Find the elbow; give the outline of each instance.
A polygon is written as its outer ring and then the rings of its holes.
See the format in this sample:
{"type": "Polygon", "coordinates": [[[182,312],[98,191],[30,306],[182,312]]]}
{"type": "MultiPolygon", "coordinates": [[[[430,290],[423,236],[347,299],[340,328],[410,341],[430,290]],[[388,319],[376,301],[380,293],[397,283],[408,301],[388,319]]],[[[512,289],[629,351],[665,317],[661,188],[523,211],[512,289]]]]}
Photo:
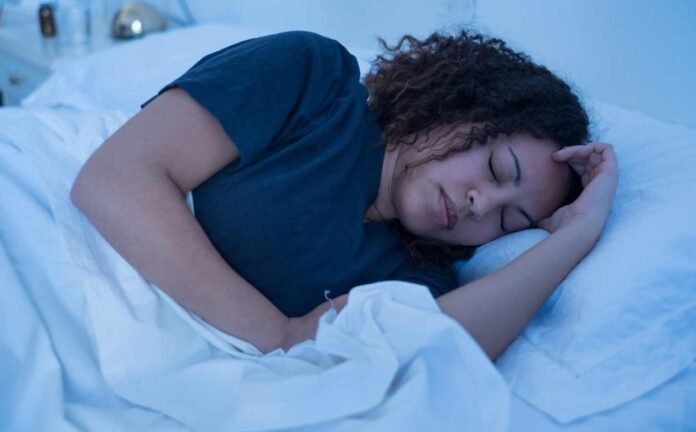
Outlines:
{"type": "Polygon", "coordinates": [[[507,349],[511,342],[499,340],[499,339],[491,337],[491,335],[482,336],[473,334],[469,332],[471,336],[488,358],[494,363],[500,355],[507,349]]]}
{"type": "Polygon", "coordinates": [[[77,177],[73,183],[70,190],[70,200],[73,205],[78,208],[80,207],[81,193],[81,191],[79,185],[79,176],[77,177]]]}
{"type": "Polygon", "coordinates": [[[85,189],[83,176],[83,172],[81,171],[76,178],[73,183],[70,190],[70,201],[76,208],[81,209],[84,203],[84,200],[88,193],[85,189]]]}
{"type": "Polygon", "coordinates": [[[73,182],[69,194],[71,203],[84,213],[87,208],[94,205],[96,200],[109,192],[103,188],[110,180],[106,177],[109,177],[109,170],[102,168],[95,168],[88,162],[82,168],[73,182]]]}
{"type": "Polygon", "coordinates": [[[491,362],[495,362],[497,358],[501,353],[501,350],[495,348],[491,346],[489,346],[485,344],[481,341],[477,339],[474,339],[485,354],[491,361],[491,362]]]}
{"type": "Polygon", "coordinates": [[[500,355],[501,353],[501,351],[497,350],[493,350],[488,349],[484,350],[486,354],[491,361],[491,362],[495,363],[495,362],[500,355]]]}
{"type": "Polygon", "coordinates": [[[513,341],[509,340],[502,341],[498,340],[499,341],[487,341],[490,343],[482,343],[479,341],[477,341],[489,359],[493,362],[497,361],[497,360],[507,349],[511,345],[513,341]]]}

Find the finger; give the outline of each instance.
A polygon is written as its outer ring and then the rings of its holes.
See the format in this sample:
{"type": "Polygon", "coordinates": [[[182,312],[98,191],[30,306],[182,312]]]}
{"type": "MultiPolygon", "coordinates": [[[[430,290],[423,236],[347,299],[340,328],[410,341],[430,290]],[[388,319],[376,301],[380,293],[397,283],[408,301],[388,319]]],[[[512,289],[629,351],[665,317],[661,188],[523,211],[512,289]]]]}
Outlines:
{"type": "Polygon", "coordinates": [[[611,144],[602,142],[592,142],[591,145],[592,143],[595,147],[596,148],[602,151],[606,150],[607,149],[612,149],[613,147],[611,144]]]}
{"type": "Polygon", "coordinates": [[[574,162],[568,162],[568,165],[581,177],[586,174],[588,170],[588,166],[583,162],[576,162],[572,161],[574,162]]]}
{"type": "Polygon", "coordinates": [[[570,146],[560,149],[553,153],[554,158],[570,158],[574,155],[580,155],[589,156],[592,152],[602,154],[608,151],[609,152],[613,153],[613,147],[611,144],[599,142],[592,142],[582,145],[570,146]]]}
{"type": "Polygon", "coordinates": [[[585,172],[590,171],[601,164],[605,163],[603,156],[597,153],[590,153],[586,155],[584,154],[576,154],[569,160],[567,162],[577,173],[581,175],[585,172]]]}
{"type": "Polygon", "coordinates": [[[585,147],[584,145],[577,145],[575,146],[570,146],[564,147],[553,152],[552,155],[553,158],[558,160],[559,159],[564,159],[575,153],[577,151],[585,147]]]}
{"type": "Polygon", "coordinates": [[[594,168],[598,166],[604,161],[604,157],[600,154],[597,153],[593,153],[589,155],[588,161],[588,165],[594,168]]]}
{"type": "Polygon", "coordinates": [[[612,170],[616,168],[616,160],[615,155],[611,146],[607,145],[607,146],[597,152],[591,154],[588,159],[587,163],[591,170],[602,169],[607,169],[612,170]]]}
{"type": "MultiPolygon", "coordinates": [[[[594,149],[593,153],[601,157],[601,160],[610,160],[615,158],[614,150],[612,145],[607,143],[593,143],[593,147],[594,149]]],[[[600,160],[599,158],[595,160],[600,160]]]]}
{"type": "Polygon", "coordinates": [[[583,188],[587,186],[590,182],[592,178],[592,176],[588,171],[581,176],[581,181],[583,188]]]}
{"type": "Polygon", "coordinates": [[[613,147],[609,144],[604,144],[605,147],[602,150],[602,155],[604,159],[607,164],[612,166],[615,167],[617,166],[616,155],[613,147]]]}
{"type": "Polygon", "coordinates": [[[571,146],[560,149],[551,155],[553,159],[558,162],[565,162],[569,161],[573,159],[579,159],[581,160],[587,158],[594,150],[594,145],[590,144],[585,145],[571,146]]]}

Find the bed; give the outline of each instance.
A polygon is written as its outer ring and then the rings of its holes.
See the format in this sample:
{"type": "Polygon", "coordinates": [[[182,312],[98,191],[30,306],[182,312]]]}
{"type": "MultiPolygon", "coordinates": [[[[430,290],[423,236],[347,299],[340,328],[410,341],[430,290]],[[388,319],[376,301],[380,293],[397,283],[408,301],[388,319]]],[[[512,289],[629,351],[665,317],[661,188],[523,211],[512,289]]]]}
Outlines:
{"type": "MultiPolygon", "coordinates": [[[[260,34],[252,29],[220,25],[203,25],[156,35],[60,65],[51,77],[17,107],[0,109],[0,278],[4,293],[0,313],[0,431],[67,430],[129,431],[396,430],[579,431],[696,430],[696,232],[691,221],[696,211],[696,130],[659,121],[602,101],[588,101],[597,139],[614,144],[619,159],[620,177],[615,204],[598,245],[555,291],[517,339],[493,365],[459,324],[441,314],[425,286],[390,281],[353,288],[347,305],[338,315],[334,309],[324,314],[316,339],[264,355],[251,344],[217,330],[184,309],[130,268],[69,201],[69,189],[82,163],[112,133],[139,109],[139,105],[206,53],[260,34]]],[[[546,236],[542,230],[528,230],[500,238],[479,249],[471,260],[455,264],[461,284],[495,270],[546,236]]],[[[364,73],[374,53],[353,50],[364,73]]]]}

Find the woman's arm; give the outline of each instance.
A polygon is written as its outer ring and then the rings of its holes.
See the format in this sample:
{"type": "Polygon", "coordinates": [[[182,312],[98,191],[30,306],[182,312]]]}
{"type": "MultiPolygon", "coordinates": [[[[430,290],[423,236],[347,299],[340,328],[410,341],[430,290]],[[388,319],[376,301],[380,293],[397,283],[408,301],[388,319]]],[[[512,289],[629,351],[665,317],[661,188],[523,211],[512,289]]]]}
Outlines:
{"type": "Polygon", "coordinates": [[[553,154],[557,162],[569,162],[582,176],[584,189],[580,197],[571,205],[562,207],[549,218],[540,222],[541,227],[553,232],[551,235],[499,270],[483,278],[458,288],[438,298],[437,302],[442,311],[458,321],[478,342],[491,359],[496,359],[521,331],[551,293],[592,248],[598,239],[609,212],[616,188],[618,172],[614,152],[609,144],[593,143],[585,146],[568,147],[553,154]]]}
{"type": "Polygon", "coordinates": [[[288,318],[223,260],[187,207],[184,195],[239,156],[237,148],[214,117],[180,89],[174,88],[165,92],[132,118],[102,145],[84,165],[71,190],[71,199],[117,251],[146,278],[178,302],[221,330],[250,342],[264,353],[284,345],[288,329],[288,318]]]}
{"type": "Polygon", "coordinates": [[[563,227],[496,272],[458,288],[437,298],[437,302],[442,311],[457,321],[474,337],[491,359],[495,360],[523,329],[534,314],[559,284],[591,249],[594,243],[593,235],[580,224],[563,227]]]}

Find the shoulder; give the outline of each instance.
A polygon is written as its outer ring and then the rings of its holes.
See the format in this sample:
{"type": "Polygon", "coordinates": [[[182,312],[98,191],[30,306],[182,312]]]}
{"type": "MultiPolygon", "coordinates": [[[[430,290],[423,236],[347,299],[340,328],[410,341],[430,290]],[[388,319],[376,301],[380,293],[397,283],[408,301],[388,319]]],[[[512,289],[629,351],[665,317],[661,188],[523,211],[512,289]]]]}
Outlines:
{"type": "Polygon", "coordinates": [[[342,46],[342,44],[336,40],[314,32],[302,30],[295,30],[291,31],[288,31],[266,35],[261,37],[261,38],[274,41],[281,41],[287,44],[302,46],[302,45],[309,46],[342,46]]]}
{"type": "Polygon", "coordinates": [[[278,68],[286,72],[310,67],[324,69],[350,69],[357,66],[357,59],[338,41],[323,35],[314,32],[302,30],[295,30],[264,35],[241,41],[209,54],[204,57],[193,66],[189,71],[214,70],[240,70],[239,65],[244,64],[243,70],[247,73],[252,66],[258,72],[266,72],[279,73],[278,68]]]}
{"type": "Polygon", "coordinates": [[[274,51],[279,57],[298,56],[310,57],[327,61],[349,58],[353,56],[342,43],[329,37],[314,32],[301,30],[295,30],[271,34],[259,37],[250,41],[254,46],[254,50],[258,49],[262,52],[266,50],[274,51]]]}

